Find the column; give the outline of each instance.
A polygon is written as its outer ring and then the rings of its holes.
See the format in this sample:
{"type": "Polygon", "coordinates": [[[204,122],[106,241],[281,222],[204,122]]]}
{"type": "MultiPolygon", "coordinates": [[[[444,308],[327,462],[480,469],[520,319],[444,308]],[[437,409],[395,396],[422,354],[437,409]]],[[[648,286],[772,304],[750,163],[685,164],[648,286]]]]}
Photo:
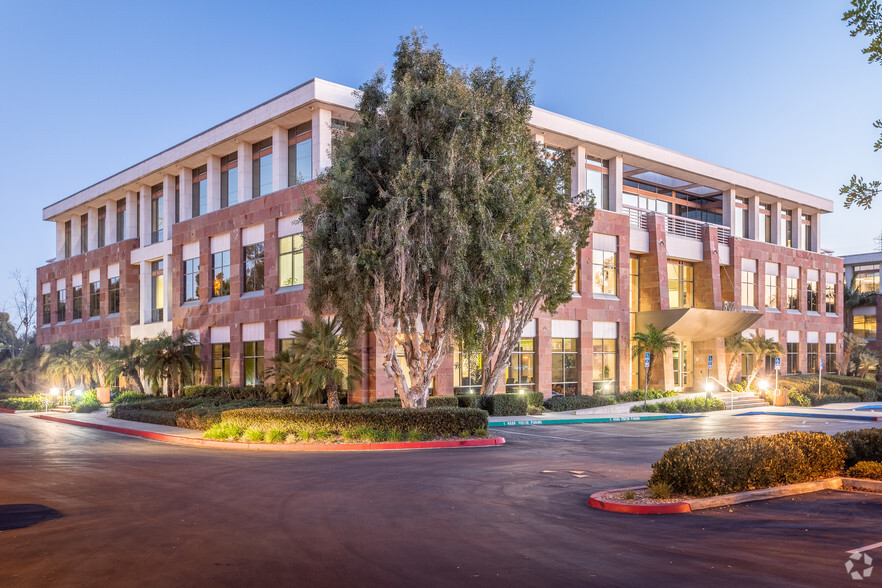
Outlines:
{"type": "Polygon", "coordinates": [[[230,378],[232,386],[244,386],[244,347],[242,339],[241,324],[231,324],[229,329],[230,333],[230,378]]]}
{"type": "Polygon", "coordinates": [[[608,160],[609,180],[608,178],[609,191],[610,210],[616,212],[624,212],[622,191],[623,185],[623,157],[615,157],[608,160]]]}
{"type": "Polygon", "coordinates": [[[209,155],[207,159],[207,204],[208,212],[212,212],[220,209],[220,204],[221,200],[220,195],[220,186],[221,172],[220,157],[215,155],[209,155]]]}
{"type": "Polygon", "coordinates": [[[140,264],[140,298],[139,321],[142,325],[150,322],[151,318],[150,305],[151,307],[151,265],[149,261],[142,261],[140,264]]]}
{"type": "Polygon", "coordinates": [[[794,208],[791,213],[792,217],[793,235],[793,248],[798,249],[805,249],[805,245],[803,237],[802,216],[802,208],[794,208]]]}
{"type": "Polygon", "coordinates": [[[105,244],[109,245],[117,242],[116,238],[117,236],[117,201],[114,199],[108,199],[105,203],[106,210],[105,229],[105,244]]]}
{"type": "Polygon", "coordinates": [[[252,175],[253,170],[252,155],[252,144],[243,141],[239,141],[237,152],[238,166],[238,202],[244,202],[252,199],[252,175]]]}
{"type": "Polygon", "coordinates": [[[332,115],[330,110],[319,108],[313,111],[312,124],[312,141],[313,177],[316,178],[325,169],[331,165],[331,123],[332,115]]]}
{"type": "Polygon", "coordinates": [[[578,356],[578,377],[580,392],[583,395],[593,395],[594,391],[593,384],[593,323],[589,320],[580,320],[579,325],[578,356]]]}
{"type": "Polygon", "coordinates": [[[741,235],[735,235],[735,231],[736,197],[736,191],[733,187],[722,192],[722,203],[723,225],[729,227],[732,235],[734,236],[741,237],[741,235]]]}
{"type": "Polygon", "coordinates": [[[175,216],[175,184],[176,176],[170,175],[163,175],[163,231],[164,233],[163,240],[167,241],[171,241],[175,216]]]}
{"type": "Polygon", "coordinates": [[[125,219],[126,224],[125,231],[125,239],[132,239],[139,238],[137,222],[137,199],[135,191],[125,191],[126,208],[125,219]]]}
{"type": "Polygon", "coordinates": [[[147,246],[152,243],[151,238],[151,190],[150,186],[140,185],[140,214],[141,226],[139,227],[140,235],[139,235],[141,247],[147,246]]]}
{"type": "Polygon", "coordinates": [[[71,256],[83,253],[81,250],[81,216],[78,214],[74,214],[71,219],[71,256]]]}
{"type": "MultiPolygon", "coordinates": [[[[782,206],[780,201],[777,201],[771,204],[771,243],[777,245],[786,245],[786,237],[781,230],[782,220],[782,206]]],[[[796,227],[795,223],[793,226],[796,227]]]]}
{"type": "Polygon", "coordinates": [[[56,222],[56,261],[64,259],[65,253],[65,220],[61,220],[56,222]]]}
{"type": "Polygon", "coordinates": [[[172,259],[172,255],[163,255],[163,303],[164,307],[163,320],[166,322],[171,322],[172,318],[172,269],[171,265],[172,259]]]}
{"type": "Polygon", "coordinates": [[[98,215],[97,208],[89,207],[87,210],[88,225],[87,244],[88,250],[92,251],[98,248],[98,233],[97,229],[98,219],[98,215]]]}
{"type": "MultiPolygon", "coordinates": [[[[580,145],[570,152],[574,160],[574,165],[571,171],[571,195],[574,197],[587,189],[587,184],[585,168],[586,156],[586,152],[585,147],[580,145]]],[[[598,208],[601,208],[601,195],[595,194],[598,208]]]]}
{"type": "Polygon", "coordinates": [[[820,222],[821,214],[816,212],[810,216],[811,222],[811,237],[810,250],[816,252],[821,252],[820,241],[820,222]]]}
{"type": "Polygon", "coordinates": [[[759,211],[759,196],[753,196],[748,199],[748,238],[752,240],[756,240],[758,235],[759,211]]]}
{"type": "Polygon", "coordinates": [[[552,381],[551,366],[551,318],[537,317],[537,327],[536,348],[534,358],[536,362],[535,368],[536,372],[536,390],[540,391],[548,397],[551,395],[551,385],[552,381]]]}
{"type": "Polygon", "coordinates": [[[192,169],[180,167],[179,180],[180,192],[179,196],[180,216],[180,221],[188,220],[192,218],[192,169]]]}
{"type": "Polygon", "coordinates": [[[272,161],[273,177],[272,179],[273,191],[277,191],[288,187],[288,129],[278,126],[274,126],[272,130],[272,161]]]}

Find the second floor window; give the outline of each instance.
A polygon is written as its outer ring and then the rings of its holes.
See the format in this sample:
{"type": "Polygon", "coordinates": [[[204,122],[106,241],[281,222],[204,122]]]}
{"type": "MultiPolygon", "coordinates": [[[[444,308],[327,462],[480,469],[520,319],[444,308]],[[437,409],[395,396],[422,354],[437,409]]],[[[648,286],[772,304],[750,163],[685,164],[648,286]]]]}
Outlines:
{"type": "Polygon", "coordinates": [[[82,286],[73,286],[73,320],[78,320],[82,319],[82,286]]]}
{"type": "Polygon", "coordinates": [[[90,282],[89,289],[89,313],[90,317],[100,317],[100,281],[90,282]]]}
{"type": "Polygon", "coordinates": [[[117,201],[116,206],[116,241],[119,242],[125,240],[126,209],[126,200],[124,198],[117,201]]]}
{"type": "Polygon", "coordinates": [[[118,314],[120,311],[120,287],[119,276],[108,278],[108,314],[118,314]]]}
{"type": "Polygon", "coordinates": [[[765,306],[768,308],[778,308],[778,275],[765,274],[765,306]]]}
{"type": "Polygon", "coordinates": [[[866,266],[857,266],[854,268],[855,286],[856,291],[864,293],[879,291],[879,267],[871,264],[866,266]]]}
{"type": "Polygon", "coordinates": [[[106,206],[98,208],[97,221],[97,245],[99,248],[105,246],[106,242],[106,206]]]}
{"type": "Polygon", "coordinates": [[[157,184],[151,188],[151,243],[157,243],[163,241],[163,184],[157,184]]]}
{"type": "Polygon", "coordinates": [[[51,293],[47,293],[42,295],[42,324],[51,324],[51,293]]]}
{"type": "Polygon", "coordinates": [[[595,247],[592,252],[593,280],[593,292],[597,294],[617,295],[617,252],[614,250],[605,250],[595,247]]]}
{"type": "Polygon", "coordinates": [[[221,158],[221,192],[220,196],[221,200],[220,204],[221,208],[225,208],[238,202],[238,154],[235,152],[221,158]]]}
{"type": "Polygon", "coordinates": [[[817,312],[819,307],[819,300],[818,281],[815,279],[809,279],[807,282],[807,287],[806,291],[807,297],[807,305],[806,310],[810,312],[817,312]]]}
{"type": "Polygon", "coordinates": [[[694,303],[693,296],[694,291],[693,272],[693,268],[692,264],[680,261],[668,262],[668,279],[669,301],[670,308],[692,308],[694,303]]]}
{"type": "Polygon", "coordinates": [[[184,302],[190,302],[199,300],[199,258],[193,258],[184,260],[184,302]]]}
{"type": "Polygon", "coordinates": [[[250,292],[263,290],[264,286],[264,245],[262,242],[243,247],[244,271],[244,292],[250,292]]]}
{"type": "Polygon", "coordinates": [[[799,299],[799,279],[795,277],[790,277],[788,276],[786,284],[787,284],[787,310],[800,310],[799,299]]]}
{"type": "Polygon", "coordinates": [[[207,203],[208,201],[207,178],[207,164],[194,169],[193,172],[191,202],[191,216],[194,218],[207,213],[208,209],[207,203]]]}
{"type": "Polygon", "coordinates": [[[230,254],[229,249],[212,254],[213,297],[230,296],[230,254]]]}
{"type": "Polygon", "coordinates": [[[56,313],[57,315],[56,320],[59,322],[66,322],[66,290],[61,289],[57,291],[57,304],[56,313]]]}
{"type": "Polygon", "coordinates": [[[756,307],[756,279],[755,262],[752,260],[743,260],[745,263],[749,261],[754,264],[751,269],[742,269],[741,276],[741,303],[742,307],[756,307]]]}
{"type": "Polygon", "coordinates": [[[252,198],[256,198],[271,193],[273,184],[272,179],[273,172],[272,159],[272,139],[268,138],[252,145],[252,198]]]}
{"type": "Polygon", "coordinates": [[[150,322],[162,322],[164,319],[163,313],[164,307],[164,272],[162,259],[151,262],[151,311],[150,322]]]}
{"type": "Polygon", "coordinates": [[[829,278],[830,274],[827,274],[828,278],[828,281],[825,286],[825,312],[828,314],[834,314],[837,312],[836,281],[835,277],[831,279],[829,278]]]}
{"type": "Polygon", "coordinates": [[[279,286],[283,287],[303,284],[303,237],[301,233],[279,238],[279,286]]]}

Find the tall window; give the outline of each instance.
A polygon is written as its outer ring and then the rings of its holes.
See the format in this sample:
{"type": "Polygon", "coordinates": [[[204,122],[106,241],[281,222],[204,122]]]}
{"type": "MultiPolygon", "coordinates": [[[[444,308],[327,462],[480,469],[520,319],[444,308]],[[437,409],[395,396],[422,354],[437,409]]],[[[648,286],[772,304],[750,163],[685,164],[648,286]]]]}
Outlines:
{"type": "Polygon", "coordinates": [[[809,251],[813,250],[812,245],[812,225],[811,216],[803,214],[802,219],[803,241],[802,243],[805,250],[809,251]]]}
{"type": "Polygon", "coordinates": [[[734,222],[734,236],[742,238],[747,238],[748,234],[749,218],[748,203],[747,199],[736,197],[735,203],[734,222]]]}
{"type": "Polygon", "coordinates": [[[251,292],[263,290],[264,286],[264,242],[243,246],[244,271],[244,292],[251,292]]]}
{"type": "Polygon", "coordinates": [[[608,161],[603,160],[589,156],[587,156],[585,165],[586,171],[586,188],[592,191],[596,204],[603,210],[611,210],[609,190],[608,161]]]}
{"type": "Polygon", "coordinates": [[[42,324],[51,324],[51,293],[42,294],[42,318],[43,316],[42,324]]]}
{"type": "Polygon", "coordinates": [[[578,339],[572,338],[552,338],[552,390],[553,394],[574,395],[578,394],[578,339]]]}
{"type": "Polygon", "coordinates": [[[89,289],[89,317],[100,317],[100,281],[90,282],[89,289]]]}
{"type": "Polygon", "coordinates": [[[230,343],[223,343],[221,344],[212,344],[212,357],[213,385],[218,386],[229,386],[231,381],[230,370],[230,343]]]}
{"type": "Polygon", "coordinates": [[[65,222],[64,229],[64,256],[66,259],[71,257],[72,230],[72,221],[69,220],[65,222]]]}
{"type": "Polygon", "coordinates": [[[262,377],[264,369],[264,345],[263,341],[244,342],[245,385],[258,385],[262,383],[262,377]]]}
{"type": "Polygon", "coordinates": [[[877,323],[875,315],[867,315],[865,316],[854,316],[852,323],[852,332],[859,337],[867,339],[876,339],[876,329],[877,323]]]}
{"type": "Polygon", "coordinates": [[[73,286],[73,320],[78,320],[82,319],[82,299],[83,295],[82,290],[82,286],[73,286]]]}
{"type": "Polygon", "coordinates": [[[782,244],[787,247],[793,247],[793,211],[789,210],[782,210],[781,217],[781,222],[782,244]]]}
{"type": "Polygon", "coordinates": [[[312,144],[311,121],[288,130],[288,186],[292,186],[312,180],[312,144]]]}
{"type": "Polygon", "coordinates": [[[831,343],[827,342],[825,348],[825,369],[827,373],[832,373],[836,371],[836,343],[831,343]]]}
{"type": "Polygon", "coordinates": [[[693,292],[694,294],[693,271],[693,267],[691,263],[680,261],[668,261],[668,284],[670,308],[692,308],[694,303],[693,292]]]}
{"type": "Polygon", "coordinates": [[[120,286],[119,277],[108,278],[108,314],[118,314],[120,311],[120,286]]]}
{"type": "Polygon", "coordinates": [[[159,322],[163,321],[164,300],[164,285],[163,264],[163,260],[156,260],[151,262],[151,311],[150,322],[159,322]]]}
{"type": "Polygon", "coordinates": [[[639,257],[633,256],[630,259],[630,275],[629,279],[630,283],[629,302],[629,306],[631,314],[638,312],[640,309],[640,282],[639,275],[640,268],[639,257]]]}
{"type": "MultiPolygon", "coordinates": [[[[748,270],[742,269],[741,276],[741,303],[742,307],[756,307],[756,272],[748,270]]],[[[755,260],[743,260],[753,262],[755,265],[755,260]]]]}
{"type": "Polygon", "coordinates": [[[856,291],[864,293],[879,291],[879,265],[865,265],[863,266],[855,266],[854,270],[856,291]]]}
{"type": "Polygon", "coordinates": [[[759,204],[759,223],[757,229],[757,241],[771,243],[771,209],[770,205],[764,204],[759,204]]]}
{"type": "Polygon", "coordinates": [[[786,347],[787,355],[787,374],[799,373],[799,343],[795,342],[788,342],[786,347]]]}
{"type": "Polygon", "coordinates": [[[818,276],[817,270],[809,270],[806,288],[807,298],[807,311],[813,312],[817,312],[819,307],[819,299],[818,276]]]}
{"type": "Polygon", "coordinates": [[[191,204],[192,217],[195,218],[208,212],[207,168],[206,164],[193,169],[192,185],[191,204]]]}
{"type": "Polygon", "coordinates": [[[837,278],[836,274],[826,273],[825,296],[825,310],[826,314],[836,314],[837,310],[836,284],[837,278]]]}
{"type": "Polygon", "coordinates": [[[535,347],[533,338],[522,338],[515,347],[511,355],[509,363],[506,368],[505,377],[507,391],[519,390],[520,389],[533,390],[535,383],[535,347]]]}
{"type": "Polygon", "coordinates": [[[455,393],[460,394],[471,392],[477,393],[483,381],[482,366],[482,355],[480,351],[473,352],[467,351],[463,351],[458,344],[454,349],[454,389],[455,393]]]}
{"type": "Polygon", "coordinates": [[[593,341],[593,388],[594,392],[613,393],[617,390],[616,382],[617,366],[617,344],[616,339],[599,339],[595,338],[593,341]]]}
{"type": "Polygon", "coordinates": [[[214,297],[227,296],[230,294],[230,250],[226,250],[212,254],[213,295],[214,297]]]}
{"type": "Polygon", "coordinates": [[[682,388],[689,388],[692,384],[692,342],[683,341],[676,345],[672,349],[672,363],[675,387],[682,388]]]}
{"type": "Polygon", "coordinates": [[[151,188],[151,243],[157,243],[163,241],[163,184],[159,183],[151,188]]]}
{"type": "Polygon", "coordinates": [[[199,297],[199,257],[184,260],[184,302],[198,301],[199,297]]]}
{"type": "Polygon", "coordinates": [[[593,278],[593,292],[596,294],[617,295],[617,254],[615,244],[615,237],[608,237],[603,241],[611,241],[613,242],[605,246],[602,245],[598,246],[599,241],[596,238],[600,235],[596,235],[592,256],[593,278]]]}
{"type": "Polygon", "coordinates": [[[269,194],[272,190],[272,139],[268,138],[252,145],[252,197],[255,198],[269,194]]]}
{"type": "Polygon", "coordinates": [[[125,238],[126,210],[126,199],[124,198],[117,201],[116,206],[116,242],[122,242],[125,238]]]}
{"type": "Polygon", "coordinates": [[[59,289],[57,292],[57,309],[56,307],[57,321],[60,322],[66,322],[66,289],[59,289]]]}
{"type": "Polygon", "coordinates": [[[221,208],[225,208],[238,202],[238,155],[236,151],[221,158],[221,200],[220,204],[221,208]]]}
{"type": "Polygon", "coordinates": [[[788,275],[786,284],[787,294],[787,306],[788,310],[800,310],[799,299],[799,278],[790,274],[790,268],[788,268],[788,275]]]}
{"type": "Polygon", "coordinates": [[[302,233],[279,238],[279,286],[303,285],[303,237],[302,233]]]}
{"type": "Polygon", "coordinates": [[[814,343],[807,343],[807,373],[818,373],[818,348],[819,344],[816,342],[814,343]]]}
{"type": "Polygon", "coordinates": [[[98,208],[97,221],[97,239],[98,247],[104,247],[106,242],[106,214],[107,212],[106,205],[98,208]]]}
{"type": "Polygon", "coordinates": [[[768,308],[778,308],[778,275],[771,275],[767,273],[765,276],[765,306],[768,308]]]}
{"type": "Polygon", "coordinates": [[[82,214],[80,220],[80,253],[86,253],[88,250],[88,233],[89,229],[88,214],[82,214]]]}

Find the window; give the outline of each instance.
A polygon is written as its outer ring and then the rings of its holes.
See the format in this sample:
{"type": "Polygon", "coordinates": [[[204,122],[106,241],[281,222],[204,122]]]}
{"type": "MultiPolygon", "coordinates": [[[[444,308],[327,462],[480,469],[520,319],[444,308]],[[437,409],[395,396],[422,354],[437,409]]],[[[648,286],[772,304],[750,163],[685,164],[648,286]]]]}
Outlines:
{"type": "Polygon", "coordinates": [[[89,289],[89,317],[99,317],[101,313],[100,312],[100,281],[90,282],[89,289]]]}
{"type": "Polygon", "coordinates": [[[572,338],[552,338],[552,394],[569,395],[578,395],[578,339],[572,338]]]}
{"type": "Polygon", "coordinates": [[[742,376],[742,379],[747,379],[752,373],[755,366],[755,355],[751,353],[746,352],[742,352],[742,356],[741,360],[742,366],[741,372],[742,376]]]}
{"type": "Polygon", "coordinates": [[[852,332],[859,337],[867,339],[876,339],[876,315],[867,315],[865,316],[854,316],[852,323],[852,332]]]}
{"type": "Polygon", "coordinates": [[[734,236],[742,238],[747,238],[748,234],[749,218],[748,203],[747,199],[736,197],[735,201],[734,222],[734,236]]]}
{"type": "Polygon", "coordinates": [[[617,255],[616,238],[608,236],[595,235],[595,241],[592,253],[593,281],[593,292],[596,294],[601,294],[617,296],[617,255]],[[605,237],[604,241],[611,241],[612,243],[605,245],[598,245],[599,242],[598,237],[605,237]]]}
{"type": "Polygon", "coordinates": [[[824,365],[827,373],[836,373],[836,343],[826,343],[825,356],[825,361],[824,365]]]}
{"type": "Polygon", "coordinates": [[[263,341],[254,341],[250,342],[244,342],[245,383],[248,386],[258,385],[262,383],[262,377],[264,369],[264,345],[263,341]]]}
{"type": "Polygon", "coordinates": [[[212,344],[212,359],[213,385],[218,386],[229,386],[231,382],[230,369],[230,343],[223,343],[221,344],[212,344]]]}
{"type": "Polygon", "coordinates": [[[73,286],[73,320],[82,320],[82,286],[73,286]]]}
{"type": "Polygon", "coordinates": [[[789,210],[783,210],[781,214],[781,232],[782,244],[787,247],[793,247],[793,211],[789,210]]]}
{"type": "Polygon", "coordinates": [[[803,214],[802,217],[803,242],[802,243],[804,249],[808,251],[813,250],[812,245],[812,223],[811,216],[803,214]]]}
{"type": "Polygon", "coordinates": [[[876,265],[866,265],[862,266],[855,266],[854,270],[855,280],[855,287],[856,291],[864,293],[879,291],[879,267],[876,265]]]}
{"type": "Polygon", "coordinates": [[[302,285],[304,280],[303,275],[303,237],[302,233],[291,235],[279,239],[279,286],[282,287],[296,285],[302,285]]]}
{"type": "Polygon", "coordinates": [[[580,285],[581,273],[580,269],[581,263],[581,251],[574,251],[574,264],[571,281],[571,290],[574,295],[580,293],[580,285]]]}
{"type": "Polygon", "coordinates": [[[639,257],[632,256],[630,259],[630,279],[629,306],[631,314],[639,311],[640,307],[639,299],[640,301],[639,257]]]}
{"type": "Polygon", "coordinates": [[[742,307],[756,307],[756,271],[741,270],[741,303],[742,307]]]}
{"type": "Polygon", "coordinates": [[[595,339],[593,341],[593,389],[595,393],[599,392],[608,394],[613,393],[617,390],[616,382],[617,366],[617,343],[616,339],[595,339]]]}
{"type": "Polygon", "coordinates": [[[120,286],[119,277],[108,278],[108,314],[118,314],[120,311],[120,286]]]}
{"type": "Polygon", "coordinates": [[[272,139],[268,138],[252,145],[252,198],[263,196],[272,192],[272,139]]]}
{"type": "Polygon", "coordinates": [[[122,242],[125,238],[126,210],[126,199],[124,198],[117,201],[116,206],[116,242],[122,242]]]}
{"type": "Polygon", "coordinates": [[[100,248],[105,246],[106,242],[106,211],[107,213],[106,205],[98,208],[97,221],[97,246],[100,248]]]}
{"type": "Polygon", "coordinates": [[[771,209],[770,205],[764,204],[759,204],[759,221],[757,229],[757,241],[771,243],[771,209]]]}
{"type": "Polygon", "coordinates": [[[312,142],[311,123],[308,122],[288,130],[288,186],[292,186],[312,180],[312,142]]]}
{"type": "Polygon", "coordinates": [[[238,154],[235,152],[221,158],[221,197],[220,207],[225,208],[238,202],[238,154]]]}
{"type": "Polygon", "coordinates": [[[184,260],[184,298],[183,302],[190,302],[199,300],[199,257],[184,260]]]}
{"type": "Polygon", "coordinates": [[[57,306],[56,310],[58,322],[66,322],[66,289],[59,289],[57,292],[57,306]]]}
{"type": "Polygon", "coordinates": [[[788,310],[793,310],[800,311],[799,298],[799,278],[794,276],[788,275],[787,280],[787,306],[788,310]]]}
{"type": "Polygon", "coordinates": [[[163,186],[161,183],[151,187],[151,243],[157,243],[163,241],[163,186]]]}
{"type": "Polygon", "coordinates": [[[787,374],[794,374],[799,372],[799,343],[795,342],[788,342],[786,347],[787,357],[787,374]]]}
{"type": "Polygon", "coordinates": [[[837,278],[836,274],[828,273],[826,274],[825,295],[825,310],[826,314],[836,314],[837,310],[836,284],[837,278]]]}
{"type": "Polygon", "coordinates": [[[670,308],[693,308],[693,293],[694,289],[693,278],[693,269],[692,264],[680,261],[668,262],[668,284],[670,308]]]}
{"type": "Polygon", "coordinates": [[[819,307],[818,271],[816,270],[809,270],[809,277],[806,282],[807,282],[806,290],[807,294],[807,311],[812,312],[817,312],[819,307]]]}
{"type": "Polygon", "coordinates": [[[603,210],[611,210],[609,190],[608,161],[603,160],[588,156],[586,159],[586,188],[591,191],[595,199],[596,205],[603,210]]]}
{"type": "Polygon", "coordinates": [[[290,353],[293,346],[293,338],[279,338],[278,343],[277,351],[280,353],[286,351],[290,353]]]}
{"type": "Polygon", "coordinates": [[[518,343],[513,350],[505,373],[506,391],[514,391],[523,389],[528,390],[534,389],[535,381],[535,344],[533,338],[522,338],[518,343]]]}
{"type": "Polygon", "coordinates": [[[263,290],[264,286],[264,242],[243,246],[244,272],[244,292],[251,292],[263,290]]]}
{"type": "Polygon", "coordinates": [[[193,169],[191,204],[192,218],[195,218],[208,212],[207,168],[206,164],[193,169]]]}
{"type": "Polygon", "coordinates": [[[477,393],[483,381],[482,364],[482,354],[478,351],[463,351],[458,344],[454,349],[454,389],[455,393],[462,394],[472,392],[477,393]]]}
{"type": "Polygon", "coordinates": [[[64,256],[66,259],[71,257],[72,230],[72,221],[65,221],[64,230],[64,256]]]}
{"type": "Polygon", "coordinates": [[[807,343],[807,373],[818,373],[818,343],[807,343]]]}
{"type": "Polygon", "coordinates": [[[778,275],[771,275],[767,273],[765,276],[765,306],[768,308],[778,308],[778,275]]]}
{"type": "Polygon", "coordinates": [[[42,324],[51,324],[51,293],[42,294],[42,324]]]}
{"type": "Polygon", "coordinates": [[[689,388],[692,384],[692,343],[684,341],[673,347],[672,352],[674,383],[675,387],[680,388],[689,388]]]}
{"type": "Polygon", "coordinates": [[[150,322],[163,322],[164,297],[164,285],[163,264],[162,260],[151,261],[151,311],[150,322]]]}
{"type": "Polygon", "coordinates": [[[80,253],[86,253],[88,250],[88,233],[89,227],[88,218],[88,214],[83,214],[80,218],[80,253]]]}
{"type": "Polygon", "coordinates": [[[212,254],[213,294],[214,297],[226,296],[230,295],[230,250],[226,250],[212,254]]]}

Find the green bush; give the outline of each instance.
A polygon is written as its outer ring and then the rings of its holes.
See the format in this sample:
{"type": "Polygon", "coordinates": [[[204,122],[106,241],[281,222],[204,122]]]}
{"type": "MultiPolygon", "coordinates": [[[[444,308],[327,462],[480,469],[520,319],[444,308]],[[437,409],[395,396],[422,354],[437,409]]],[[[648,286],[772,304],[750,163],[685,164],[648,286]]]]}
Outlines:
{"type": "MultiPolygon", "coordinates": [[[[644,390],[631,390],[614,396],[616,403],[621,403],[643,401],[644,399],[644,390]]],[[[671,397],[678,395],[678,392],[671,390],[670,391],[650,389],[646,391],[646,400],[671,397]]]]}
{"type": "Polygon", "coordinates": [[[869,390],[875,393],[878,389],[878,385],[876,381],[871,379],[833,374],[823,374],[823,380],[827,380],[833,382],[846,386],[856,387],[869,390]]]}
{"type": "Polygon", "coordinates": [[[485,399],[487,398],[480,394],[464,394],[462,395],[456,395],[455,397],[460,408],[472,408],[485,410],[485,399]]]}
{"type": "Polygon", "coordinates": [[[34,395],[27,397],[15,397],[4,399],[0,399],[0,408],[11,410],[30,410],[37,411],[45,409],[45,404],[41,402],[39,395],[34,395]]]}
{"type": "Polygon", "coordinates": [[[543,393],[538,391],[531,390],[524,393],[527,400],[527,407],[541,407],[544,401],[544,397],[543,393]]]}
{"type": "Polygon", "coordinates": [[[470,434],[475,430],[487,428],[487,413],[481,410],[452,408],[350,410],[332,411],[307,411],[286,407],[282,408],[249,408],[224,411],[221,418],[221,424],[233,424],[243,429],[278,430],[288,433],[300,434],[304,432],[308,434],[321,430],[326,430],[338,435],[361,428],[370,428],[406,433],[415,430],[433,437],[454,437],[465,431],[470,434]]]}
{"type": "Polygon", "coordinates": [[[668,449],[654,465],[649,484],[668,482],[675,493],[696,497],[704,497],[815,480],[839,474],[844,468],[845,448],[842,442],[823,433],[788,432],[771,436],[730,439],[705,439],[682,443],[668,449]]]}
{"type": "Polygon", "coordinates": [[[838,433],[834,437],[844,444],[846,452],[846,465],[851,466],[863,461],[875,461],[882,462],[882,429],[874,428],[869,428],[838,433]]]}
{"type": "Polygon", "coordinates": [[[243,428],[234,424],[228,423],[217,423],[209,428],[204,434],[204,438],[210,439],[221,440],[238,439],[244,432],[243,428]]]}
{"type": "Polygon", "coordinates": [[[792,390],[788,390],[788,404],[791,405],[808,407],[811,406],[811,401],[808,397],[801,393],[795,390],[790,389],[792,390]]]}
{"type": "Polygon", "coordinates": [[[812,404],[815,406],[825,405],[839,403],[851,403],[862,402],[859,395],[847,393],[842,393],[840,394],[831,394],[822,396],[818,399],[812,398],[812,404]]]}
{"type": "Polygon", "coordinates": [[[636,405],[631,408],[631,412],[656,412],[674,414],[683,414],[725,410],[725,405],[723,401],[715,397],[707,398],[695,398],[681,399],[669,402],[664,402],[644,405],[636,405]]]}
{"type": "Polygon", "coordinates": [[[271,395],[265,386],[261,385],[255,386],[188,386],[184,387],[183,392],[184,397],[207,398],[224,398],[232,400],[245,400],[249,399],[258,400],[272,400],[271,395]]]}
{"type": "Polygon", "coordinates": [[[146,399],[155,398],[135,391],[125,391],[119,393],[112,398],[111,403],[113,407],[120,405],[131,404],[138,403],[146,399]]]}
{"type": "Polygon", "coordinates": [[[273,429],[265,433],[264,441],[268,443],[281,443],[285,442],[287,435],[286,433],[282,431],[277,429],[273,429]]]}
{"type": "Polygon", "coordinates": [[[176,427],[175,413],[169,411],[147,410],[130,408],[124,405],[120,405],[111,409],[110,416],[113,418],[138,422],[143,422],[176,427]]]}
{"type": "Polygon", "coordinates": [[[847,475],[853,478],[857,478],[878,480],[882,480],[882,463],[873,461],[862,461],[857,463],[847,470],[847,475]]]}
{"type": "Polygon", "coordinates": [[[857,389],[852,383],[860,378],[848,378],[850,385],[844,386],[840,381],[840,377],[835,377],[835,381],[829,376],[822,377],[820,393],[818,389],[818,376],[813,374],[805,375],[787,375],[779,378],[779,388],[787,390],[789,399],[791,392],[795,392],[808,398],[812,406],[817,406],[835,403],[856,402],[861,402],[863,398],[870,398],[872,392],[864,388],[857,389]]]}
{"type": "Polygon", "coordinates": [[[98,400],[96,390],[89,390],[84,393],[72,406],[73,411],[77,413],[90,413],[98,410],[101,408],[101,404],[98,400]]]}
{"type": "Polygon", "coordinates": [[[851,394],[859,397],[861,402],[873,402],[877,400],[878,396],[876,390],[863,387],[847,385],[843,385],[843,392],[847,394],[851,394]]]}
{"type": "Polygon", "coordinates": [[[253,429],[249,429],[244,432],[243,436],[245,440],[252,442],[263,442],[265,434],[262,430],[253,429]]]}
{"type": "Polygon", "coordinates": [[[525,394],[523,395],[515,393],[507,393],[503,394],[496,394],[486,397],[485,404],[486,408],[490,415],[495,416],[517,416],[526,415],[527,411],[528,402],[525,394]]]}
{"type": "Polygon", "coordinates": [[[546,409],[557,412],[584,409],[610,405],[615,404],[615,397],[604,395],[586,395],[584,396],[554,396],[545,400],[543,404],[546,409]]]}

